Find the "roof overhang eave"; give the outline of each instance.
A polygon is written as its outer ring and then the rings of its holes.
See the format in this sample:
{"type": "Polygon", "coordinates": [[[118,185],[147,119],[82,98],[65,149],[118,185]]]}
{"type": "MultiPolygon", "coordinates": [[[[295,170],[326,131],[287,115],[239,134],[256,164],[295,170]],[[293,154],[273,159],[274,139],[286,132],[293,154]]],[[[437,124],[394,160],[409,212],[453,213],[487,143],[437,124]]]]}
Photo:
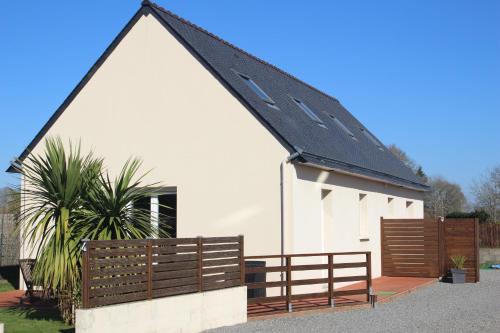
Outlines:
{"type": "Polygon", "coordinates": [[[404,188],[416,191],[423,192],[427,192],[431,189],[425,185],[413,185],[410,183],[404,184],[406,183],[400,182],[392,181],[373,176],[364,175],[359,173],[354,172],[350,172],[339,168],[330,167],[316,163],[310,162],[302,162],[298,161],[297,163],[311,167],[327,171],[332,171],[338,173],[355,177],[369,180],[377,182],[391,185],[397,187],[404,188]]]}

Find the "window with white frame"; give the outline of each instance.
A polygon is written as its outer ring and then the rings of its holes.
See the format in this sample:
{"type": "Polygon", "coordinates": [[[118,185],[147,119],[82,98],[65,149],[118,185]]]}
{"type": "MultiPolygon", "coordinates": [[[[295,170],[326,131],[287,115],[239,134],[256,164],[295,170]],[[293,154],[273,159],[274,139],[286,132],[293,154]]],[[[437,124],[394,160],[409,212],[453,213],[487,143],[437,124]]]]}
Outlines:
{"type": "Polygon", "coordinates": [[[137,205],[142,208],[149,211],[151,215],[151,222],[155,230],[164,230],[169,236],[174,238],[177,237],[177,194],[175,188],[161,188],[156,190],[155,190],[151,196],[145,197],[135,202],[134,205],[137,205]]]}

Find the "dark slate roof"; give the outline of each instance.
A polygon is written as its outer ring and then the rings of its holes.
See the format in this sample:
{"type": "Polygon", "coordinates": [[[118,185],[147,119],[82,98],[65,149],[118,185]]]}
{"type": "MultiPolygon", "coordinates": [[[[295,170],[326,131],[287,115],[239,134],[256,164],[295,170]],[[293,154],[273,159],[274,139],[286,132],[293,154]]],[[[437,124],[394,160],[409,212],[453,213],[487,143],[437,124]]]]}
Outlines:
{"type": "Polygon", "coordinates": [[[248,53],[195,25],[154,4],[146,3],[178,38],[202,61],[254,111],[256,115],[285,145],[291,152],[302,151],[301,161],[354,173],[421,189],[426,189],[425,183],[389,151],[384,146],[382,151],[361,132],[360,128],[367,129],[334,98],[305,83],[280,69],[248,53]],[[279,110],[271,108],[253,92],[234,71],[247,75],[263,89],[275,103],[279,110]],[[290,97],[290,95],[302,101],[313,110],[326,126],[326,128],[321,127],[304,113],[290,97]],[[357,140],[352,139],[346,132],[339,127],[329,115],[336,117],[354,134],[357,140]]]}
{"type": "MultiPolygon", "coordinates": [[[[227,88],[252,112],[255,116],[291,153],[300,152],[297,161],[318,166],[352,173],[393,183],[399,185],[424,190],[429,187],[385,147],[381,150],[361,132],[360,128],[367,129],[335,99],[274,66],[240,49],[203,29],[148,1],[143,1],[143,6],[117,37],[70,95],[20,156],[21,160],[25,158],[93,74],[140,16],[144,14],[152,14],[227,88]],[[255,94],[234,71],[247,75],[263,89],[275,103],[279,110],[270,107],[255,94]],[[290,95],[302,101],[313,110],[327,127],[321,127],[307,116],[292,100],[290,95]],[[354,134],[357,140],[353,139],[338,126],[329,115],[336,117],[354,134]]],[[[12,167],[7,171],[14,171],[12,167]]]]}

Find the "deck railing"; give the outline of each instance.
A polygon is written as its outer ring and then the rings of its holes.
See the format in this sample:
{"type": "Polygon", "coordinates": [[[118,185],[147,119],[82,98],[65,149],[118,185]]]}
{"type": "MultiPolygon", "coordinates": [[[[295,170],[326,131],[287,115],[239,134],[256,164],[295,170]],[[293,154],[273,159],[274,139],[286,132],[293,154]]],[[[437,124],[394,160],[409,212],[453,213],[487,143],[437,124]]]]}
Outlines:
{"type": "Polygon", "coordinates": [[[243,236],[237,237],[186,238],[168,239],[116,240],[104,241],[85,241],[83,245],[82,292],[82,307],[86,308],[151,299],[168,296],[239,286],[244,284],[243,240],[243,236]]]}
{"type": "MultiPolygon", "coordinates": [[[[251,282],[246,283],[248,290],[274,288],[281,287],[281,295],[277,296],[254,297],[248,299],[248,304],[253,304],[275,302],[286,302],[286,307],[290,313],[292,310],[292,301],[327,297],[329,306],[335,306],[335,298],[354,295],[366,295],[366,301],[371,303],[372,289],[371,256],[371,252],[340,252],[336,253],[319,253],[284,255],[256,256],[247,256],[244,260],[265,260],[267,263],[273,259],[280,259],[279,265],[260,267],[245,267],[245,275],[259,273],[265,274],[272,273],[280,273],[280,281],[251,282]],[[322,292],[296,293],[292,290],[297,286],[318,285],[317,284],[327,284],[327,292],[322,292]],[[338,290],[335,289],[335,283],[350,282],[360,282],[365,281],[365,287],[353,289],[344,286],[338,290]],[[338,270],[346,269],[353,268],[365,269],[361,275],[337,276],[338,270]],[[316,278],[306,278],[298,279],[294,277],[294,272],[314,272],[309,275],[319,272],[326,277],[316,278]],[[356,258],[362,256],[362,260],[341,262],[335,258],[340,257],[345,258],[346,256],[356,258]],[[320,259],[320,263],[309,263],[315,259],[320,259]],[[293,260],[298,261],[299,259],[304,262],[300,264],[295,264],[293,260]]],[[[308,274],[301,273],[303,277],[308,274]]]]}

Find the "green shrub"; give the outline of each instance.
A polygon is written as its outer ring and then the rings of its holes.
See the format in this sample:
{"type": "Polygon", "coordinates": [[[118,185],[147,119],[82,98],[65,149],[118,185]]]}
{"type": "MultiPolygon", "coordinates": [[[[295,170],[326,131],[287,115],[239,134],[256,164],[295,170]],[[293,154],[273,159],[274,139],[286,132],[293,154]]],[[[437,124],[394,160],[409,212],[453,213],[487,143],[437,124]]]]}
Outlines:
{"type": "Polygon", "coordinates": [[[475,210],[472,212],[453,212],[446,215],[446,218],[477,218],[479,219],[479,223],[487,223],[490,217],[488,213],[482,210],[475,210]]]}

